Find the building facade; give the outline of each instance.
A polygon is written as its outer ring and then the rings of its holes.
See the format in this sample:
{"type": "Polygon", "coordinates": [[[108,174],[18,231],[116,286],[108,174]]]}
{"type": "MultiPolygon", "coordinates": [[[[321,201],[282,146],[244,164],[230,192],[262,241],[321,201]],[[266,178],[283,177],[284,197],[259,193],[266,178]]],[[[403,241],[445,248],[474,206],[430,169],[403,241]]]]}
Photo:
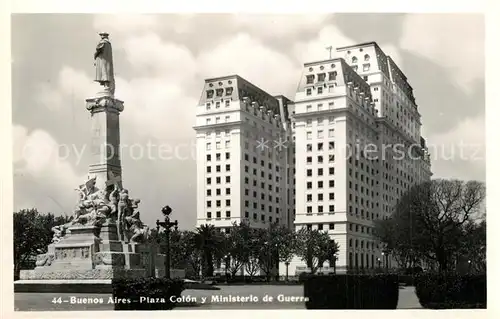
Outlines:
{"type": "Polygon", "coordinates": [[[211,79],[207,79],[197,108],[196,117],[197,183],[197,226],[210,223],[227,232],[233,224],[246,221],[253,227],[265,228],[274,223],[289,225],[293,224],[294,214],[291,184],[293,180],[291,173],[293,169],[293,144],[288,139],[291,134],[291,124],[288,114],[288,105],[292,102],[283,96],[274,97],[241,77],[235,75],[211,79]]]}
{"type": "MultiPolygon", "coordinates": [[[[413,185],[430,180],[432,173],[425,139],[421,135],[421,118],[412,89],[405,75],[391,58],[374,41],[337,49],[335,58],[304,64],[294,101],[282,96],[273,96],[237,75],[206,80],[196,113],[197,183],[197,225],[212,224],[226,232],[236,222],[247,221],[253,227],[265,228],[276,222],[297,230],[303,227],[325,231],[339,244],[340,248],[335,265],[323,265],[323,272],[356,268],[392,267],[397,266],[374,235],[374,221],[389,217],[400,196],[413,185]]],[[[280,273],[294,275],[308,270],[304,262],[297,257],[288,266],[280,265],[280,273]]]]}
{"type": "MultiPolygon", "coordinates": [[[[293,119],[293,134],[296,144],[296,210],[295,229],[305,228],[327,231],[340,247],[336,269],[341,271],[350,268],[392,267],[396,265],[373,234],[375,220],[388,217],[400,196],[414,184],[429,180],[431,176],[430,162],[424,139],[420,135],[420,116],[411,87],[403,73],[389,56],[374,42],[337,49],[337,58],[304,64],[295,99],[293,119]]],[[[292,274],[308,270],[304,262],[295,257],[288,271],[292,274]]],[[[333,270],[325,264],[324,271],[333,270]]]]}

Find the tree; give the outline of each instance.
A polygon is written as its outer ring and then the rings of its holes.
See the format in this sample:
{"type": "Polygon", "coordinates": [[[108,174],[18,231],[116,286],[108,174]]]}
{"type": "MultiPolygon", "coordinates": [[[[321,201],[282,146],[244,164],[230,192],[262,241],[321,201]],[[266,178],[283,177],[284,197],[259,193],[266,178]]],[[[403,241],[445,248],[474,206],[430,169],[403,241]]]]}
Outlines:
{"type": "Polygon", "coordinates": [[[470,222],[465,225],[461,250],[459,252],[459,256],[463,260],[467,261],[468,265],[468,271],[478,273],[486,273],[486,220],[482,220],[479,222],[470,222]]]}
{"type": "Polygon", "coordinates": [[[404,264],[414,264],[418,260],[426,259],[437,263],[440,271],[446,271],[453,263],[454,257],[462,246],[464,229],[469,222],[481,216],[481,206],[485,197],[485,187],[483,183],[475,181],[466,182],[455,180],[446,180],[438,179],[430,182],[423,183],[415,186],[402,196],[396,205],[393,213],[389,219],[377,221],[375,231],[380,240],[385,244],[388,252],[397,257],[404,264]]]}
{"type": "Polygon", "coordinates": [[[214,272],[214,259],[223,246],[224,241],[223,236],[220,231],[216,229],[214,225],[201,225],[198,229],[196,239],[197,247],[202,253],[203,276],[208,277],[213,276],[214,272]]]}
{"type": "Polygon", "coordinates": [[[277,245],[278,258],[279,262],[285,263],[286,269],[286,280],[288,280],[288,267],[297,249],[297,235],[294,230],[288,228],[282,225],[281,225],[276,228],[273,236],[277,245]]]}
{"type": "Polygon", "coordinates": [[[324,250],[329,246],[330,238],[327,232],[321,232],[317,230],[311,230],[304,228],[299,230],[297,236],[297,240],[296,253],[302,260],[306,262],[307,267],[311,269],[311,273],[315,273],[319,267],[321,267],[323,263],[326,259],[324,250]]]}
{"type": "Polygon", "coordinates": [[[229,269],[228,270],[234,277],[238,271],[244,266],[248,259],[251,253],[250,244],[251,239],[253,234],[251,228],[247,222],[242,222],[238,224],[234,222],[226,239],[225,243],[226,257],[229,264],[229,269]]]}
{"type": "Polygon", "coordinates": [[[266,237],[265,230],[256,228],[250,228],[249,233],[249,239],[247,249],[246,247],[244,255],[245,261],[245,269],[252,278],[255,275],[259,269],[261,265],[261,259],[262,251],[266,237]]]}
{"type": "Polygon", "coordinates": [[[53,234],[52,227],[69,222],[70,218],[66,216],[55,216],[50,213],[45,215],[41,214],[35,209],[25,209],[14,213],[13,229],[14,243],[14,274],[17,279],[20,269],[29,269],[34,268],[36,255],[46,253],[49,244],[52,242],[53,234]]]}

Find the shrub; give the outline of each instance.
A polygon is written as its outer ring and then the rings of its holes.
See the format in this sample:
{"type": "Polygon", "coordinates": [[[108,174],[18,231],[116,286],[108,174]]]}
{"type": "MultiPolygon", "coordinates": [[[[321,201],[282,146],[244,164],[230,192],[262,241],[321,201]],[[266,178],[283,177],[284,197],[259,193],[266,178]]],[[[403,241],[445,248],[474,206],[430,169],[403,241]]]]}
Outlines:
{"type": "Polygon", "coordinates": [[[420,303],[424,308],[433,309],[486,308],[486,275],[463,275],[447,273],[441,274],[424,274],[420,275],[415,278],[415,290],[420,303]]]}
{"type": "Polygon", "coordinates": [[[395,275],[348,275],[318,276],[306,276],[304,279],[304,296],[308,298],[306,305],[306,309],[396,309],[398,303],[399,291],[398,277],[395,275]]]}
{"type": "Polygon", "coordinates": [[[179,280],[173,280],[162,278],[132,278],[130,279],[113,279],[112,283],[113,297],[126,301],[125,303],[115,301],[115,310],[170,310],[174,308],[175,303],[171,302],[171,297],[179,297],[184,289],[183,281],[179,280]]]}

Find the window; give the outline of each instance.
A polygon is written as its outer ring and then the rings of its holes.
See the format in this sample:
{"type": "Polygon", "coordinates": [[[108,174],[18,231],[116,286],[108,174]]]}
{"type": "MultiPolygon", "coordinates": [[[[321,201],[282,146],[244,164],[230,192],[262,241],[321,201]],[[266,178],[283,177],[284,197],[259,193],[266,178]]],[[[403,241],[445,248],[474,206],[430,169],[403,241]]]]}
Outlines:
{"type": "Polygon", "coordinates": [[[310,177],[312,176],[312,169],[307,169],[307,176],[310,177]]]}
{"type": "Polygon", "coordinates": [[[332,230],[335,228],[335,224],[334,223],[330,223],[329,225],[329,229],[332,230]]]}
{"type": "Polygon", "coordinates": [[[217,124],[221,123],[220,122],[220,117],[216,117],[215,122],[217,124]]]}
{"type": "Polygon", "coordinates": [[[211,150],[211,143],[207,143],[206,146],[206,150],[209,151],[211,150]]]}
{"type": "Polygon", "coordinates": [[[226,152],[225,155],[226,160],[229,160],[230,158],[230,153],[228,152],[226,152]]]}
{"type": "MultiPolygon", "coordinates": [[[[329,108],[330,109],[334,109],[334,102],[331,102],[328,104],[329,108]]],[[[332,119],[333,119],[333,117],[329,117],[332,119]]],[[[332,121],[329,122],[332,123],[332,121]]]]}
{"type": "Polygon", "coordinates": [[[212,217],[211,212],[207,212],[207,219],[211,219],[212,217]]]}
{"type": "Polygon", "coordinates": [[[230,195],[231,193],[231,189],[230,188],[226,188],[226,195],[230,195]]]}
{"type": "Polygon", "coordinates": [[[306,138],[307,140],[311,140],[312,138],[312,132],[307,132],[306,134],[306,138]]]}
{"type": "Polygon", "coordinates": [[[323,92],[323,88],[322,87],[318,87],[317,90],[317,94],[322,94],[323,92]]]}
{"type": "Polygon", "coordinates": [[[230,116],[225,116],[225,122],[229,122],[230,120],[230,116]]]}
{"type": "Polygon", "coordinates": [[[308,190],[309,189],[312,189],[312,182],[307,182],[306,186],[308,190]]]}
{"type": "Polygon", "coordinates": [[[207,92],[206,90],[207,98],[209,99],[213,98],[214,92],[213,90],[208,90],[207,92]]]}
{"type": "Polygon", "coordinates": [[[334,193],[329,193],[329,200],[334,200],[335,196],[334,197],[334,193]]]}
{"type": "Polygon", "coordinates": [[[318,230],[323,230],[323,224],[318,224],[318,230]]]}
{"type": "Polygon", "coordinates": [[[317,133],[317,138],[323,138],[324,137],[323,134],[323,130],[318,130],[317,133]]]}
{"type": "Polygon", "coordinates": [[[223,89],[217,89],[216,92],[216,96],[218,97],[222,97],[223,93],[223,89]]]}
{"type": "Polygon", "coordinates": [[[317,125],[319,126],[323,126],[324,120],[324,119],[325,118],[321,117],[317,119],[317,125]]]}
{"type": "Polygon", "coordinates": [[[221,166],[220,165],[216,165],[216,172],[220,172],[221,170],[221,166]]]}
{"type": "Polygon", "coordinates": [[[307,105],[306,107],[306,111],[309,112],[312,110],[312,105],[307,105]]]}
{"type": "Polygon", "coordinates": [[[312,150],[312,144],[307,144],[306,146],[307,152],[311,152],[312,150]]]}
{"type": "Polygon", "coordinates": [[[311,127],[312,125],[312,120],[311,119],[307,119],[306,124],[307,127],[311,127]]]}
{"type": "Polygon", "coordinates": [[[325,73],[321,73],[319,74],[318,75],[318,82],[324,82],[326,78],[326,74],[325,73]]]}
{"type": "Polygon", "coordinates": [[[333,72],[329,72],[329,81],[333,81],[336,80],[337,72],[335,71],[333,72]]]}
{"type": "Polygon", "coordinates": [[[220,108],[220,102],[216,102],[216,109],[220,108]]]}
{"type": "Polygon", "coordinates": [[[317,186],[318,184],[318,188],[321,188],[319,189],[323,188],[323,181],[318,181],[317,186]]]}
{"type": "Polygon", "coordinates": [[[207,111],[211,109],[211,103],[206,103],[206,109],[207,111]]]}
{"type": "Polygon", "coordinates": [[[312,212],[312,206],[307,206],[306,210],[307,208],[306,212],[309,214],[313,213],[312,212]]]}
{"type": "Polygon", "coordinates": [[[323,149],[323,143],[318,143],[317,148],[318,146],[318,151],[322,151],[323,149]]]}
{"type": "Polygon", "coordinates": [[[307,194],[307,201],[310,202],[312,201],[312,194],[307,194]]]}
{"type": "Polygon", "coordinates": [[[323,201],[323,194],[318,194],[318,201],[323,201]]]}
{"type": "Polygon", "coordinates": [[[220,149],[221,147],[221,143],[220,142],[216,142],[216,149],[220,149]]]}
{"type": "Polygon", "coordinates": [[[323,176],[323,168],[318,168],[318,176],[323,176]]]}
{"type": "Polygon", "coordinates": [[[319,206],[317,207],[318,209],[318,213],[323,213],[323,206],[319,206]]]}
{"type": "Polygon", "coordinates": [[[207,196],[211,196],[211,191],[209,188],[207,191],[207,196]]]}
{"type": "Polygon", "coordinates": [[[205,156],[207,157],[206,158],[207,162],[210,162],[211,160],[211,155],[209,154],[205,156]]]}
{"type": "Polygon", "coordinates": [[[306,90],[306,95],[309,96],[312,94],[312,90],[309,88],[307,89],[306,90]]]}
{"type": "Polygon", "coordinates": [[[207,207],[211,207],[211,201],[207,201],[207,207]]]}
{"type": "Polygon", "coordinates": [[[335,130],[332,128],[330,128],[328,132],[328,137],[330,137],[330,138],[335,136],[335,130]]]}
{"type": "Polygon", "coordinates": [[[225,106],[228,107],[230,106],[230,100],[226,100],[225,102],[225,106]]]}
{"type": "Polygon", "coordinates": [[[323,163],[323,156],[319,156],[317,157],[318,163],[323,163]]]}
{"type": "Polygon", "coordinates": [[[365,54],[364,57],[364,61],[369,61],[370,60],[370,56],[367,54],[365,54]]]}
{"type": "Polygon", "coordinates": [[[233,87],[230,87],[226,88],[226,96],[230,96],[233,92],[233,87]]]}
{"type": "Polygon", "coordinates": [[[230,206],[230,199],[227,199],[226,202],[226,206],[230,206]]]}
{"type": "Polygon", "coordinates": [[[230,148],[230,140],[226,140],[225,143],[225,148],[230,148]]]}
{"type": "Polygon", "coordinates": [[[357,57],[353,56],[352,59],[352,63],[358,63],[358,61],[357,57]]]}
{"type": "Polygon", "coordinates": [[[211,179],[209,176],[206,180],[207,185],[211,185],[211,179]]]}
{"type": "Polygon", "coordinates": [[[230,183],[230,176],[226,176],[226,183],[230,183]]]}
{"type": "Polygon", "coordinates": [[[306,78],[306,84],[313,84],[314,82],[314,75],[307,75],[306,78]]]}
{"type": "Polygon", "coordinates": [[[335,206],[333,205],[329,205],[329,211],[330,213],[334,213],[335,211],[335,206]]]}
{"type": "Polygon", "coordinates": [[[207,166],[207,173],[211,173],[211,166],[207,166]]]}
{"type": "Polygon", "coordinates": [[[370,64],[368,63],[364,64],[363,65],[363,71],[369,71],[370,69],[370,64]]]}
{"type": "Polygon", "coordinates": [[[219,189],[216,189],[216,195],[221,195],[221,189],[217,188],[219,189]]]}

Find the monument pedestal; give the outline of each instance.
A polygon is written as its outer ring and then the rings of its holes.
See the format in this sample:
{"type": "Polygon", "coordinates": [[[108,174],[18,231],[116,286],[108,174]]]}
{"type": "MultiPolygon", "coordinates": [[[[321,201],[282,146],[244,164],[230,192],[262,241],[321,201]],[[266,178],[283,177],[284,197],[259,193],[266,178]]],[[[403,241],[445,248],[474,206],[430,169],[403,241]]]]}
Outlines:
{"type": "Polygon", "coordinates": [[[155,275],[155,260],[156,250],[154,246],[118,240],[115,223],[101,226],[100,230],[94,226],[82,226],[69,228],[70,232],[57,243],[49,245],[47,253],[37,256],[36,268],[32,270],[20,270],[20,280],[15,282],[15,291],[46,292],[72,291],[76,292],[98,290],[94,292],[110,291],[112,278],[125,278],[148,277],[155,275]],[[86,284],[89,287],[83,288],[86,284]]]}

